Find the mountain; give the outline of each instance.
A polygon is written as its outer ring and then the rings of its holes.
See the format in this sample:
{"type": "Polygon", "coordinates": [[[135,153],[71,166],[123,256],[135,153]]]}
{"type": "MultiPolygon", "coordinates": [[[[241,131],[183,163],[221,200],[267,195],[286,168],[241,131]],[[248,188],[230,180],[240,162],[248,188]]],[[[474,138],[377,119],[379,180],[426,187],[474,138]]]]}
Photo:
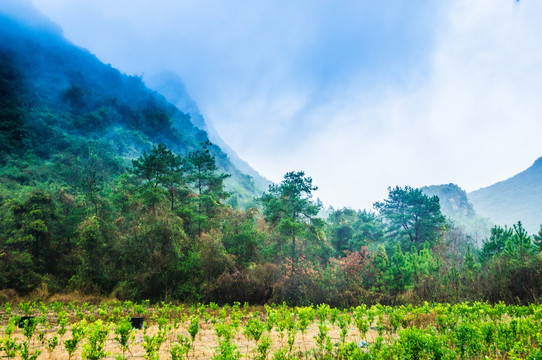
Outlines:
{"type": "MultiPolygon", "coordinates": [[[[124,159],[124,164],[118,169],[123,169],[133,159],[150,150],[153,144],[163,143],[177,154],[184,155],[200,148],[200,144],[209,140],[208,134],[193,124],[191,115],[181,111],[162,96],[147,88],[140,77],[126,75],[109,65],[103,63],[87,50],[76,46],[64,38],[60,28],[42,15],[26,0],[10,1],[0,0],[0,118],[0,162],[4,165],[11,164],[11,170],[17,169],[28,175],[28,167],[37,168],[66,161],[71,157],[84,163],[95,155],[118,163],[118,158],[124,159]]],[[[240,170],[220,147],[215,145],[210,149],[220,170],[231,175],[226,184],[226,189],[234,194],[229,200],[232,205],[245,207],[251,205],[255,196],[259,196],[264,188],[257,185],[252,177],[240,170]]],[[[38,181],[30,176],[24,179],[29,182],[38,181]]],[[[114,168],[103,165],[104,169],[112,170],[114,168]]]]}
{"type": "Polygon", "coordinates": [[[489,235],[492,224],[489,220],[482,217],[476,213],[467,196],[467,193],[456,184],[450,183],[451,184],[434,185],[421,188],[422,192],[429,196],[438,196],[440,201],[441,212],[457,226],[461,228],[473,239],[475,244],[480,245],[489,235]]]}
{"type": "Polygon", "coordinates": [[[535,161],[533,165],[524,171],[506,180],[487,187],[472,192],[468,194],[469,198],[473,205],[476,212],[490,219],[495,223],[501,225],[511,225],[521,221],[527,230],[531,233],[537,233],[542,223],[542,157],[535,161]]]}
{"type": "Polygon", "coordinates": [[[242,172],[251,176],[259,188],[267,190],[271,182],[262,176],[246,162],[240,158],[236,152],[222,139],[214,127],[210,123],[206,122],[197,105],[193,100],[187,91],[181,77],[172,72],[164,71],[144,78],[146,85],[164,96],[168,101],[177,106],[178,109],[190,115],[193,124],[207,133],[211,141],[222,149],[228,155],[231,162],[242,172]]]}

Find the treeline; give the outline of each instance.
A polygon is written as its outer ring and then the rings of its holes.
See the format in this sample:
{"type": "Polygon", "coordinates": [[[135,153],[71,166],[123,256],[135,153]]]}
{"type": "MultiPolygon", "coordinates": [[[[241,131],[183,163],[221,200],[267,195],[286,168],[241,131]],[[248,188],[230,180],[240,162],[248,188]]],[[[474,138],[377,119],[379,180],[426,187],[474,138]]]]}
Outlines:
{"type": "Polygon", "coordinates": [[[447,221],[440,211],[438,198],[425,196],[418,188],[389,188],[388,198],[373,205],[378,213],[348,209],[333,210],[326,220],[317,217],[321,206],[311,198],[316,188],[303,172],[288,172],[280,184],[273,185],[258,200],[260,206],[244,210],[234,209],[225,202],[229,195],[224,189],[223,182],[229,176],[218,171],[208,143],[182,157],[162,145],[155,146],[126,167],[122,159],[108,155],[107,144],[90,142],[77,150],[65,151],[46,162],[30,157],[9,157],[0,172],[0,289],[14,289],[23,296],[37,290],[55,293],[74,291],[130,299],[264,303],[285,301],[292,304],[326,303],[336,306],[348,306],[364,303],[400,304],[428,301],[451,302],[470,300],[502,301],[519,303],[538,302],[542,293],[542,263],[539,255],[542,232],[531,238],[519,222],[511,228],[495,226],[480,250],[473,248],[470,238],[447,221]]]}

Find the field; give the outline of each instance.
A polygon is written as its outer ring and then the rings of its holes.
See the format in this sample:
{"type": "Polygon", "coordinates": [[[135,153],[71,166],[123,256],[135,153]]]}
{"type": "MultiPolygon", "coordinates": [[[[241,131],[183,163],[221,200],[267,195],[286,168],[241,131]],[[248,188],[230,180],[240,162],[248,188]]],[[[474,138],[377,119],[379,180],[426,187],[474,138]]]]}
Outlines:
{"type": "Polygon", "coordinates": [[[74,302],[45,304],[24,302],[17,305],[5,304],[0,315],[2,331],[0,341],[2,357],[8,359],[127,359],[358,359],[542,359],[540,344],[542,337],[542,305],[518,306],[499,304],[493,306],[483,303],[449,305],[445,304],[427,304],[417,307],[362,306],[348,309],[335,309],[325,305],[302,307],[289,307],[285,305],[260,306],[256,307],[237,303],[221,307],[215,304],[179,305],[163,303],[152,306],[148,303],[117,302],[94,305],[74,302]],[[136,317],[144,318],[144,329],[134,329],[131,320],[136,317]]]}

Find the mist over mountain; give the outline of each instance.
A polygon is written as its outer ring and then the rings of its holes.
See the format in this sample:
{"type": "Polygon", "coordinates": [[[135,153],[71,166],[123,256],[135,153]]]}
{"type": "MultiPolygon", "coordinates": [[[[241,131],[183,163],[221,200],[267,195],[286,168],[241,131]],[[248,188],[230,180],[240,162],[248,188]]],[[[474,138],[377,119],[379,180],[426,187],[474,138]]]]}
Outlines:
{"type": "Polygon", "coordinates": [[[535,161],[533,165],[524,171],[508,179],[487,187],[472,192],[468,194],[469,200],[471,201],[476,212],[497,224],[510,226],[520,221],[530,233],[537,233],[542,222],[542,157],[535,161]]]}
{"type": "Polygon", "coordinates": [[[193,124],[207,133],[211,141],[222,149],[229,157],[232,163],[240,170],[244,173],[252,176],[256,184],[262,189],[267,189],[271,182],[262,176],[245,161],[241,159],[238,155],[221,137],[213,126],[205,120],[198,106],[187,91],[183,82],[180,76],[172,72],[165,71],[148,76],[145,76],[144,81],[149,87],[163,95],[168,101],[177,106],[178,109],[190,115],[193,124]]]}
{"type": "Polygon", "coordinates": [[[482,242],[489,236],[492,223],[487,219],[477,214],[467,196],[467,192],[455,184],[434,185],[420,188],[427,196],[438,196],[440,201],[441,212],[455,225],[463,229],[473,240],[476,245],[480,246],[482,242]]]}
{"type": "MultiPolygon", "coordinates": [[[[75,155],[89,158],[89,153],[81,155],[82,149],[92,149],[104,158],[122,157],[127,162],[152,148],[152,144],[163,143],[178,154],[185,155],[199,148],[200,144],[210,139],[207,133],[192,123],[193,117],[170,103],[162,96],[147,88],[140,77],[125,75],[109,65],[103,63],[87,50],[76,46],[65,39],[60,28],[37,12],[30,2],[24,1],[18,2],[0,1],[0,83],[2,120],[0,138],[0,161],[5,163],[10,161],[23,171],[28,164],[19,163],[21,158],[32,159],[33,165],[42,166],[44,162],[75,155]]],[[[220,169],[232,175],[227,182],[227,189],[235,194],[230,199],[233,205],[245,205],[262,192],[251,176],[245,174],[235,166],[218,145],[210,148],[220,169]]],[[[114,171],[111,166],[107,171],[114,171]]]]}

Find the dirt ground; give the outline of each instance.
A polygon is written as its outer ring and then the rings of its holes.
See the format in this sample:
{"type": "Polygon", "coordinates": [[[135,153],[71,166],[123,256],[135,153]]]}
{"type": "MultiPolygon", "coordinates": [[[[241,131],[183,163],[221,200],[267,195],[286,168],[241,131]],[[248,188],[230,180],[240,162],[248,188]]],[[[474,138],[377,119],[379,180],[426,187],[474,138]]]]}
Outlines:
{"type": "MultiPolygon", "coordinates": [[[[200,330],[195,341],[193,349],[188,354],[188,359],[210,359],[215,353],[215,349],[218,345],[218,341],[213,324],[200,322],[200,330]]],[[[315,338],[319,332],[317,322],[313,322],[308,328],[304,335],[298,332],[294,346],[294,351],[297,356],[304,358],[303,353],[317,347],[315,338]]],[[[72,338],[69,330],[63,337],[53,352],[48,352],[46,346],[39,343],[35,335],[31,344],[31,351],[38,350],[43,351],[37,359],[69,359],[62,341],[72,338]]],[[[252,359],[256,350],[254,341],[247,340],[240,331],[236,334],[234,343],[245,359],[252,359]]],[[[160,347],[160,359],[171,359],[170,349],[171,344],[175,342],[178,334],[189,337],[186,327],[173,330],[168,334],[168,340],[160,347]]],[[[145,351],[142,346],[143,336],[143,330],[134,330],[134,340],[130,347],[130,353],[127,353],[127,358],[139,359],[144,357],[145,351]]],[[[277,331],[273,330],[271,334],[272,344],[268,359],[271,359],[273,353],[279,349],[287,347],[287,336],[285,331],[282,340],[277,331]]],[[[120,354],[121,350],[114,338],[114,334],[110,332],[106,345],[106,351],[110,354],[105,359],[114,359],[116,354],[120,354]]],[[[347,337],[347,342],[353,341],[358,343],[362,338],[357,329],[351,324],[347,337]]],[[[329,333],[333,344],[340,343],[339,328],[328,323],[329,333]]],[[[373,329],[363,339],[368,342],[374,341],[377,335],[373,329]]],[[[81,359],[81,349],[85,339],[78,346],[77,351],[71,359],[81,359]]],[[[48,339],[56,335],[56,330],[49,330],[44,338],[48,339]]],[[[153,326],[146,330],[151,335],[157,331],[157,327],[153,326]]],[[[20,339],[23,338],[20,329],[13,335],[20,339]]],[[[2,357],[6,359],[5,354],[1,352],[2,357]]]]}

